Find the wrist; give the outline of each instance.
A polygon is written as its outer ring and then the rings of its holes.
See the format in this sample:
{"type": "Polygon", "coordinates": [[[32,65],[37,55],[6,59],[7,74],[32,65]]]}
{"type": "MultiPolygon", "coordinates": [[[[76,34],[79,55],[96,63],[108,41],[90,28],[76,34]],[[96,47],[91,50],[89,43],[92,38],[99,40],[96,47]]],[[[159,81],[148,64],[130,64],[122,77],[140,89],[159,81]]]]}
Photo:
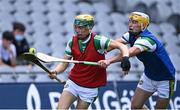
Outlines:
{"type": "Polygon", "coordinates": [[[52,70],[53,73],[57,75],[58,74],[57,70],[52,70]]]}
{"type": "Polygon", "coordinates": [[[57,76],[58,73],[55,69],[55,73],[57,76]]]}
{"type": "Polygon", "coordinates": [[[129,58],[129,56],[124,56],[121,58],[121,62],[123,60],[128,60],[129,58]]]}
{"type": "Polygon", "coordinates": [[[104,61],[107,63],[105,64],[110,65],[111,63],[112,62],[108,59],[104,61]]]}

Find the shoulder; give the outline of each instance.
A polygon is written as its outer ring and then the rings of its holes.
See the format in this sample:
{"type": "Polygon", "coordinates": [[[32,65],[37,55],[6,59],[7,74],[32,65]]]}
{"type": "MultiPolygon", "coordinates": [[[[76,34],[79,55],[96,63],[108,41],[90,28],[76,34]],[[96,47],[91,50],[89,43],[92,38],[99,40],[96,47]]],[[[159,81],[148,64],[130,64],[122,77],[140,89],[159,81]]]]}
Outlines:
{"type": "Polygon", "coordinates": [[[109,40],[111,39],[105,36],[100,35],[96,35],[94,38],[94,45],[98,53],[99,51],[100,54],[104,54],[106,50],[109,46],[111,40],[109,40]]]}
{"type": "Polygon", "coordinates": [[[72,47],[72,39],[70,39],[67,44],[65,50],[65,55],[71,57],[72,55],[71,51],[72,47]]]}
{"type": "Polygon", "coordinates": [[[101,35],[95,35],[94,38],[94,40],[100,40],[108,37],[101,35]]]}
{"type": "Polygon", "coordinates": [[[96,45],[100,45],[102,47],[109,44],[110,42],[110,38],[107,37],[102,35],[96,35],[94,38],[94,44],[96,45]]]}
{"type": "Polygon", "coordinates": [[[142,44],[148,44],[146,43],[153,45],[157,43],[152,39],[153,38],[147,37],[141,36],[143,37],[139,37],[135,42],[136,44],[138,42],[142,44]]]}
{"type": "Polygon", "coordinates": [[[10,45],[11,49],[14,49],[12,50],[16,49],[15,45],[13,43],[10,45]]]}
{"type": "Polygon", "coordinates": [[[101,35],[95,35],[94,38],[94,40],[104,40],[109,39],[107,36],[101,35]]]}

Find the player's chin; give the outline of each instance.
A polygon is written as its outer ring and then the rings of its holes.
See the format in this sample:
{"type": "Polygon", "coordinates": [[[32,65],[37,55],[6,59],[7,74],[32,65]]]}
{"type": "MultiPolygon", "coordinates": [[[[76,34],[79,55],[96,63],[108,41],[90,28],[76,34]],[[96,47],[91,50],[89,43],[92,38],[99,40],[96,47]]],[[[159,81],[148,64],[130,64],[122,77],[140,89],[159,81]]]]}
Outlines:
{"type": "Polygon", "coordinates": [[[133,33],[134,32],[133,29],[128,29],[130,30],[128,31],[133,33]]]}
{"type": "Polygon", "coordinates": [[[77,35],[78,39],[83,40],[83,37],[81,35],[77,35]]]}

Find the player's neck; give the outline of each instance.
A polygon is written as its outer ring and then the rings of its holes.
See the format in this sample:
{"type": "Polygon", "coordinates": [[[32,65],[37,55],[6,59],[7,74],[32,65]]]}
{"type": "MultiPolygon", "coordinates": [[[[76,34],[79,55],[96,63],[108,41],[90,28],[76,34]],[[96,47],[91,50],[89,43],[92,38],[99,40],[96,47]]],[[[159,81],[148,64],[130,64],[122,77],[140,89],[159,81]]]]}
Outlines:
{"type": "Polygon", "coordinates": [[[90,38],[91,33],[90,35],[89,33],[86,37],[82,38],[81,37],[82,42],[88,42],[90,38]]]}

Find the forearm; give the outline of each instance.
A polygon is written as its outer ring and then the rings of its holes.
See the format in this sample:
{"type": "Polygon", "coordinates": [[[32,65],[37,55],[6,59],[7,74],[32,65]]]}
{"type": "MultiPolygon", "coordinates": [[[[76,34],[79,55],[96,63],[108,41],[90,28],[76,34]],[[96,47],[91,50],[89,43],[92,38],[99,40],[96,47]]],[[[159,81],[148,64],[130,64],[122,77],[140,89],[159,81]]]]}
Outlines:
{"type": "Polygon", "coordinates": [[[129,51],[127,46],[121,43],[118,43],[118,47],[121,52],[122,53],[120,53],[117,55],[107,60],[111,63],[114,63],[122,60],[123,57],[129,57],[129,51]]]}
{"type": "Polygon", "coordinates": [[[58,73],[61,73],[65,71],[68,66],[68,63],[59,63],[54,70],[55,71],[58,73]]]}
{"type": "Polygon", "coordinates": [[[116,56],[119,57],[121,57],[118,59],[120,60],[122,56],[123,57],[129,57],[129,51],[127,46],[121,43],[119,44],[119,48],[121,51],[120,55],[116,56]]]}
{"type": "Polygon", "coordinates": [[[111,58],[106,60],[107,61],[111,63],[114,63],[119,61],[123,58],[121,57],[129,57],[129,51],[127,46],[122,43],[118,42],[114,40],[111,40],[111,42],[108,49],[109,51],[115,49],[117,49],[121,52],[119,54],[111,58]]]}
{"type": "Polygon", "coordinates": [[[16,54],[13,50],[13,49],[9,47],[8,49],[10,56],[10,62],[12,67],[15,67],[16,65],[16,54]]]}
{"type": "Polygon", "coordinates": [[[121,61],[122,57],[122,54],[118,54],[118,55],[112,57],[106,60],[110,63],[110,64],[121,61]]]}
{"type": "MultiPolygon", "coordinates": [[[[122,57],[126,57],[122,55],[124,54],[121,53],[111,58],[107,59],[107,60],[110,64],[113,63],[118,62],[122,60],[122,57]]],[[[131,57],[136,56],[139,52],[139,50],[133,51],[135,50],[131,48],[127,51],[129,52],[129,57],[131,57]]]]}
{"type": "Polygon", "coordinates": [[[15,67],[16,65],[16,56],[11,49],[10,51],[9,49],[10,55],[10,62],[12,67],[15,67]]]}
{"type": "Polygon", "coordinates": [[[17,66],[16,65],[16,57],[14,55],[10,60],[12,68],[13,67],[17,66]]]}

